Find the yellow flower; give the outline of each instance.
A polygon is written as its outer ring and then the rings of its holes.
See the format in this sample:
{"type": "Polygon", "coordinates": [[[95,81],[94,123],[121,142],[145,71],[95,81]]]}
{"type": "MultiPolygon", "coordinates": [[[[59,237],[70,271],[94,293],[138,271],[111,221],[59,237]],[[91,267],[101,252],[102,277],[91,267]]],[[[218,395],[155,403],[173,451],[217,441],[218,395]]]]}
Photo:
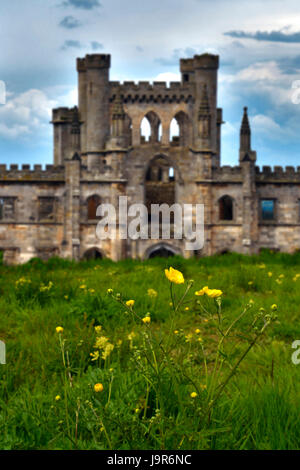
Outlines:
{"type": "Polygon", "coordinates": [[[102,326],[101,325],[97,325],[96,327],[95,325],[95,331],[98,335],[101,331],[102,329],[102,326]]]}
{"type": "Polygon", "coordinates": [[[127,337],[129,341],[132,341],[133,339],[136,335],[133,330],[132,332],[128,334],[128,337],[127,337]]]}
{"type": "Polygon", "coordinates": [[[192,333],[190,333],[185,336],[186,342],[191,342],[191,341],[193,337],[192,333]]]}
{"type": "Polygon", "coordinates": [[[204,390],[208,387],[204,384],[201,384],[200,387],[203,391],[204,390]]]}
{"type": "Polygon", "coordinates": [[[128,300],[127,302],[126,300],[126,305],[130,308],[132,308],[134,306],[135,302],[135,300],[128,300]]]}
{"type": "Polygon", "coordinates": [[[168,271],[168,269],[165,269],[165,274],[168,280],[173,283],[178,284],[183,284],[184,282],[184,277],[182,273],[172,267],[170,267],[168,271]]]}
{"type": "Polygon", "coordinates": [[[280,274],[279,277],[280,278],[284,278],[284,274],[280,274]]]}
{"type": "Polygon", "coordinates": [[[249,281],[248,284],[248,285],[252,285],[253,283],[253,281],[249,281]]]}
{"type": "Polygon", "coordinates": [[[102,384],[100,383],[98,383],[94,385],[94,390],[96,393],[101,392],[102,392],[104,388],[102,384]]]}
{"type": "Polygon", "coordinates": [[[143,323],[147,324],[145,323],[150,323],[151,321],[151,320],[150,316],[146,316],[142,319],[143,323]]]}
{"type": "Polygon", "coordinates": [[[110,343],[107,343],[107,344],[104,349],[101,355],[102,359],[105,360],[106,360],[106,358],[110,355],[114,348],[114,345],[110,343]]]}
{"type": "Polygon", "coordinates": [[[109,288],[108,290],[107,288],[107,294],[112,294],[113,293],[113,289],[109,288]]]}
{"type": "Polygon", "coordinates": [[[147,295],[150,297],[154,297],[153,298],[157,297],[157,291],[151,288],[150,287],[147,291],[147,295]]]}
{"type": "Polygon", "coordinates": [[[82,289],[86,289],[87,286],[86,285],[82,285],[78,288],[82,289]]]}
{"type": "Polygon", "coordinates": [[[185,307],[185,311],[189,311],[189,307],[185,307]]]}
{"type": "Polygon", "coordinates": [[[175,330],[174,333],[176,335],[180,332],[177,330],[175,330]]]}
{"type": "Polygon", "coordinates": [[[196,334],[199,334],[200,333],[200,329],[197,328],[195,331],[196,334]]]}
{"type": "Polygon", "coordinates": [[[272,272],[268,272],[268,277],[272,277],[273,273],[272,272]]]}
{"type": "Polygon", "coordinates": [[[95,349],[104,349],[109,341],[109,339],[107,337],[103,336],[96,338],[96,342],[94,346],[95,349]]]}
{"type": "Polygon", "coordinates": [[[93,288],[89,289],[89,293],[94,294],[95,293],[95,289],[91,289],[93,288]]]}
{"type": "Polygon", "coordinates": [[[68,300],[69,296],[67,295],[64,296],[65,300],[68,300]]]}
{"type": "Polygon", "coordinates": [[[210,291],[209,290],[208,286],[203,287],[201,290],[195,292],[195,295],[198,296],[202,296],[208,292],[206,291],[210,291]]]}
{"type": "Polygon", "coordinates": [[[57,401],[61,400],[60,394],[59,396],[58,394],[55,398],[56,402],[57,401]]]}
{"type": "Polygon", "coordinates": [[[206,293],[207,296],[211,298],[216,298],[222,296],[223,292],[221,290],[215,289],[208,289],[206,293]]]}
{"type": "Polygon", "coordinates": [[[197,397],[197,393],[195,392],[193,392],[190,394],[191,398],[196,398],[197,397]]]}
{"type": "Polygon", "coordinates": [[[94,361],[98,360],[99,356],[99,351],[95,351],[94,353],[90,353],[90,356],[93,358],[90,360],[94,361]]]}
{"type": "Polygon", "coordinates": [[[276,304],[273,304],[271,307],[272,310],[275,311],[276,311],[278,307],[277,306],[276,304]]]}
{"type": "Polygon", "coordinates": [[[64,330],[63,327],[59,326],[57,328],[56,326],[56,331],[58,334],[63,333],[64,330]]]}

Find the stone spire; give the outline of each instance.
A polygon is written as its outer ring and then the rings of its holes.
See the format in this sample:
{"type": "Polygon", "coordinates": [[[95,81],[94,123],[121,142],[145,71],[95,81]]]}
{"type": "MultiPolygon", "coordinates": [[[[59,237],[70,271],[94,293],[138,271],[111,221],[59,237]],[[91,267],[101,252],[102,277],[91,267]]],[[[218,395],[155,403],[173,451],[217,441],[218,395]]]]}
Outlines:
{"type": "Polygon", "coordinates": [[[251,149],[251,131],[248,117],[247,108],[248,107],[244,107],[244,111],[240,130],[240,140],[239,161],[241,162],[245,162],[249,161],[253,163],[256,161],[256,152],[251,149]]]}
{"type": "Polygon", "coordinates": [[[241,125],[240,132],[240,150],[243,151],[251,151],[251,132],[247,111],[247,107],[244,107],[244,112],[241,125]]]}

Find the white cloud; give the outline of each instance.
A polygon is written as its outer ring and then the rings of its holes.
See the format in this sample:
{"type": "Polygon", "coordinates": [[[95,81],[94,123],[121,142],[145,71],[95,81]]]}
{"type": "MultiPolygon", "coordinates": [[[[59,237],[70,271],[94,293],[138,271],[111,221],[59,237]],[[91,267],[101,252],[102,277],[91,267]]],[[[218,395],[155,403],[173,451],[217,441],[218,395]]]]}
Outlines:
{"type": "Polygon", "coordinates": [[[277,136],[277,138],[281,135],[283,131],[278,123],[275,122],[275,120],[268,116],[261,114],[256,114],[251,120],[251,127],[253,131],[254,132],[260,134],[266,134],[270,137],[274,137],[273,138],[277,136]]]}
{"type": "Polygon", "coordinates": [[[48,134],[51,129],[49,122],[52,108],[57,104],[55,100],[50,100],[42,90],[32,89],[18,95],[10,95],[5,105],[0,107],[0,135],[5,138],[12,139],[34,135],[40,138],[44,133],[48,134]]]}

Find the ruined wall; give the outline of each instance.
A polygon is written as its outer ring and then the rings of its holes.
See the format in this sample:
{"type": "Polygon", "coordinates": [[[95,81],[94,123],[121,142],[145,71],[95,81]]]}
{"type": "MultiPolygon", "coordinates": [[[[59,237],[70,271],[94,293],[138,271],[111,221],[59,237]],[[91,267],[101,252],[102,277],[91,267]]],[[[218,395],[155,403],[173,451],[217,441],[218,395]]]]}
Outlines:
{"type": "Polygon", "coordinates": [[[246,107],[243,116],[240,137],[239,166],[220,166],[221,126],[223,122],[222,109],[217,107],[217,72],[219,61],[217,56],[206,54],[189,59],[182,59],[180,63],[181,81],[168,84],[164,82],[114,82],[109,80],[110,55],[88,55],[77,61],[79,102],[78,107],[53,109],[54,145],[54,164],[42,169],[41,165],[10,166],[0,165],[0,248],[7,263],[25,262],[36,255],[44,259],[54,255],[78,260],[95,254],[117,260],[127,257],[144,259],[152,255],[155,250],[162,249],[188,257],[235,251],[243,253],[255,253],[264,248],[292,252],[300,249],[300,168],[255,167],[256,153],[251,149],[250,128],[246,107]],[[161,202],[187,204],[205,204],[205,243],[203,249],[194,252],[185,250],[185,240],[122,240],[119,233],[120,225],[117,219],[115,240],[99,240],[95,234],[99,218],[89,218],[89,201],[93,198],[99,202],[113,204],[118,213],[118,200],[120,196],[128,196],[128,204],[161,202]],[[273,220],[262,220],[260,201],[274,199],[275,215],[273,220]],[[141,134],[141,123],[144,117],[148,119],[152,133],[148,142],[141,134]],[[170,127],[173,117],[178,121],[180,136],[170,137],[170,127]]]}

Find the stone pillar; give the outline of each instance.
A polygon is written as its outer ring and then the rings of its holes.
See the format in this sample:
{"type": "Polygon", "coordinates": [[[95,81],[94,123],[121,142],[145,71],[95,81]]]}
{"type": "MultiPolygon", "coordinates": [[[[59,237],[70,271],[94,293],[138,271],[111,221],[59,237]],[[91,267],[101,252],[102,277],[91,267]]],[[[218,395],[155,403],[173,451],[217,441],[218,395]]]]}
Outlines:
{"type": "Polygon", "coordinates": [[[80,141],[81,151],[84,155],[87,151],[86,135],[87,129],[87,83],[86,74],[85,59],[77,59],[78,84],[78,100],[79,118],[82,123],[80,141]]]}
{"type": "Polygon", "coordinates": [[[243,174],[243,201],[242,205],[243,217],[242,241],[243,249],[243,253],[248,254],[255,253],[257,248],[258,234],[258,206],[256,194],[255,175],[255,165],[249,160],[241,163],[243,174]]]}
{"type": "Polygon", "coordinates": [[[64,220],[65,238],[62,249],[64,256],[71,259],[80,260],[80,160],[76,155],[74,158],[65,162],[65,181],[66,185],[65,202],[65,215],[64,220]]]}

